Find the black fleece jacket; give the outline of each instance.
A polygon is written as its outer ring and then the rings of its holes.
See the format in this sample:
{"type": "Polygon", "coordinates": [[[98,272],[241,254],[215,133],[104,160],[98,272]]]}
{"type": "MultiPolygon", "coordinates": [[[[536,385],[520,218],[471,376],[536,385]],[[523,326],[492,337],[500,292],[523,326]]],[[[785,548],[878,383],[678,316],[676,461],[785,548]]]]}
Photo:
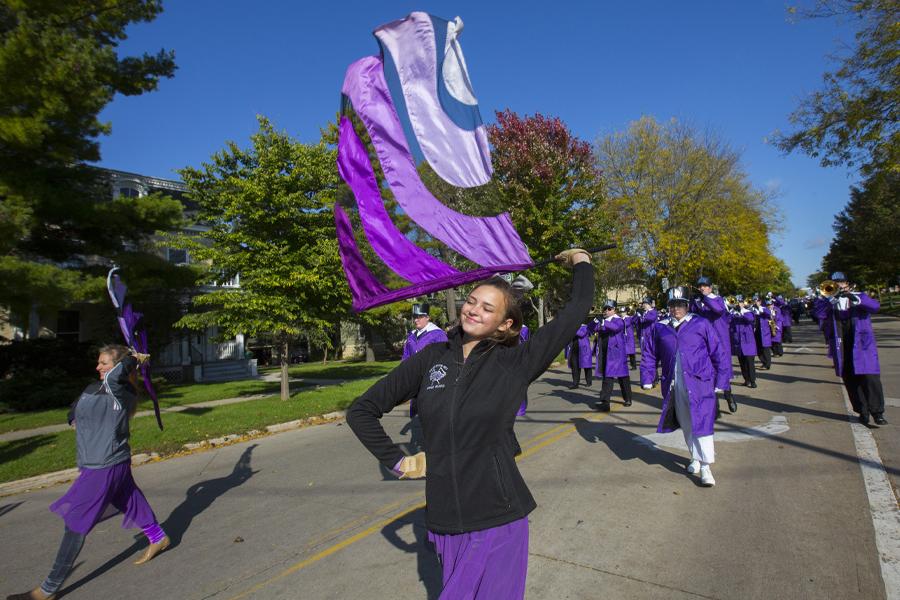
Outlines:
{"type": "Polygon", "coordinates": [[[399,446],[390,439],[379,422],[382,415],[414,396],[422,424],[427,462],[426,491],[426,526],[435,533],[460,533],[481,530],[512,522],[530,513],[537,506],[517,468],[510,436],[516,413],[530,383],[544,371],[575,334],[587,315],[593,296],[593,269],[589,263],[580,263],[574,266],[572,298],[552,321],[532,334],[528,341],[515,347],[500,346],[488,341],[481,341],[463,361],[462,338],[458,329],[451,333],[448,342],[431,344],[404,362],[355,400],[347,414],[347,422],[363,444],[385,466],[392,468],[404,455],[399,446]]]}

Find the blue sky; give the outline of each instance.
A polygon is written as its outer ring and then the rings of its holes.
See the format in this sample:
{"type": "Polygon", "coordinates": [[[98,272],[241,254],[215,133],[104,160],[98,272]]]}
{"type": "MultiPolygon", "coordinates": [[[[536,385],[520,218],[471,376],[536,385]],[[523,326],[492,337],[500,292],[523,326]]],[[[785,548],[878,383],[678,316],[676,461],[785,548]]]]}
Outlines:
{"type": "Polygon", "coordinates": [[[138,97],[116,97],[101,116],[112,123],[113,133],[101,140],[102,166],[174,179],[178,168],[198,165],[230,139],[245,146],[260,113],[301,141],[316,141],[320,129],[337,113],[344,70],[354,59],[379,51],[371,30],[418,9],[447,18],[461,16],[466,26],[460,38],[485,121],[492,122],[495,110],[509,108],[523,114],[542,113],[561,117],[577,135],[591,142],[609,132],[621,131],[644,114],[663,120],[673,117],[717,134],[743,155],[743,165],[755,186],[776,188],[785,231],[774,240],[775,253],[791,267],[796,285],[817,268],[831,238],[833,215],[845,205],[856,174],[841,168],[821,168],[816,160],[797,154],[786,157],[765,141],[775,129],[789,129],[788,116],[801,98],[818,87],[834,50],[853,41],[852,24],[831,20],[789,21],[785,3],[773,0],[734,1],[458,2],[357,1],[333,2],[170,0],[157,21],[132,27],[123,54],[174,48],[179,69],[173,79],[162,81],[158,91],[138,97]]]}

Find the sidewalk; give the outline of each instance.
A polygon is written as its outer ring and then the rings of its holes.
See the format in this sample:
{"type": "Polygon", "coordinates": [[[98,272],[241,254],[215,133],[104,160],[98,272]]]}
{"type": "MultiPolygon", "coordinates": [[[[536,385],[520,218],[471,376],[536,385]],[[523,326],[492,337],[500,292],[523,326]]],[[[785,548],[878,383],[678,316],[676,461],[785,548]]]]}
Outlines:
{"type": "MultiPolygon", "coordinates": [[[[261,399],[275,394],[254,394],[245,396],[194,403],[161,408],[160,413],[176,413],[191,409],[221,406],[261,399]]],[[[9,442],[36,436],[50,434],[70,429],[69,425],[64,423],[30,429],[18,430],[0,434],[0,442],[9,442]]],[[[339,385],[351,380],[342,379],[290,378],[289,383],[303,383],[313,386],[339,385]]],[[[142,410],[135,413],[135,418],[154,415],[153,410],[142,410]]],[[[265,381],[280,381],[278,376],[272,378],[270,373],[260,378],[265,381]]]]}

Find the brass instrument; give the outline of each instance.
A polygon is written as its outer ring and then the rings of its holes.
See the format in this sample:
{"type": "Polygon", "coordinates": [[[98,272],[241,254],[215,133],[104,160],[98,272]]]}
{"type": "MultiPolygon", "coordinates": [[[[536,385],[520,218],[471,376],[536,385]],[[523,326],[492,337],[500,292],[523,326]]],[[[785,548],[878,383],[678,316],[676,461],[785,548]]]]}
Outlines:
{"type": "Polygon", "coordinates": [[[837,291],[837,285],[834,281],[830,280],[825,280],[818,285],[818,289],[821,295],[825,297],[830,297],[834,295],[837,291]]]}
{"type": "Polygon", "coordinates": [[[770,314],[771,316],[768,322],[770,329],[771,335],[774,337],[776,334],[777,328],[777,324],[775,318],[776,313],[774,306],[770,310],[770,314]]]}
{"type": "Polygon", "coordinates": [[[730,306],[736,306],[738,303],[737,298],[734,296],[729,296],[725,298],[726,303],[730,306]]]}

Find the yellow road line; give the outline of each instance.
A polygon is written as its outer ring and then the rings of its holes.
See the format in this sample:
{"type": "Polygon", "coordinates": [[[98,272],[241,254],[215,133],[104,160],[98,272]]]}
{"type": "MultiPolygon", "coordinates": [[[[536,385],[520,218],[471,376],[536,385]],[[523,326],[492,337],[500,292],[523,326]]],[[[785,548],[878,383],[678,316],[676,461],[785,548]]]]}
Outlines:
{"type": "MultiPolygon", "coordinates": [[[[256,585],[237,596],[233,596],[230,600],[240,600],[281,578],[297,572],[375,533],[390,524],[426,506],[424,501],[409,508],[398,514],[380,521],[366,529],[321,551],[314,555],[295,564],[278,574],[256,585]]],[[[526,444],[532,443],[542,438],[546,438],[524,450],[516,460],[521,460],[537,452],[542,449],[567,437],[577,430],[575,425],[563,423],[529,439],[526,444]],[[546,436],[556,433],[550,437],[546,436]]],[[[592,412],[582,414],[581,419],[586,417],[593,422],[600,422],[607,413],[600,413],[592,412]]],[[[375,514],[380,514],[421,494],[421,492],[412,497],[389,504],[377,510],[375,514]]],[[[335,531],[336,534],[351,528],[359,523],[358,519],[352,523],[335,531]]]]}
{"type": "Polygon", "coordinates": [[[231,600],[237,600],[244,598],[268,585],[274,581],[284,577],[300,570],[307,566],[335,553],[352,544],[380,530],[387,525],[415,511],[425,507],[425,503],[422,502],[410,508],[409,508],[402,513],[379,522],[349,538],[329,547],[321,552],[292,566],[275,576],[254,586],[248,590],[232,598],[231,600]]]}

